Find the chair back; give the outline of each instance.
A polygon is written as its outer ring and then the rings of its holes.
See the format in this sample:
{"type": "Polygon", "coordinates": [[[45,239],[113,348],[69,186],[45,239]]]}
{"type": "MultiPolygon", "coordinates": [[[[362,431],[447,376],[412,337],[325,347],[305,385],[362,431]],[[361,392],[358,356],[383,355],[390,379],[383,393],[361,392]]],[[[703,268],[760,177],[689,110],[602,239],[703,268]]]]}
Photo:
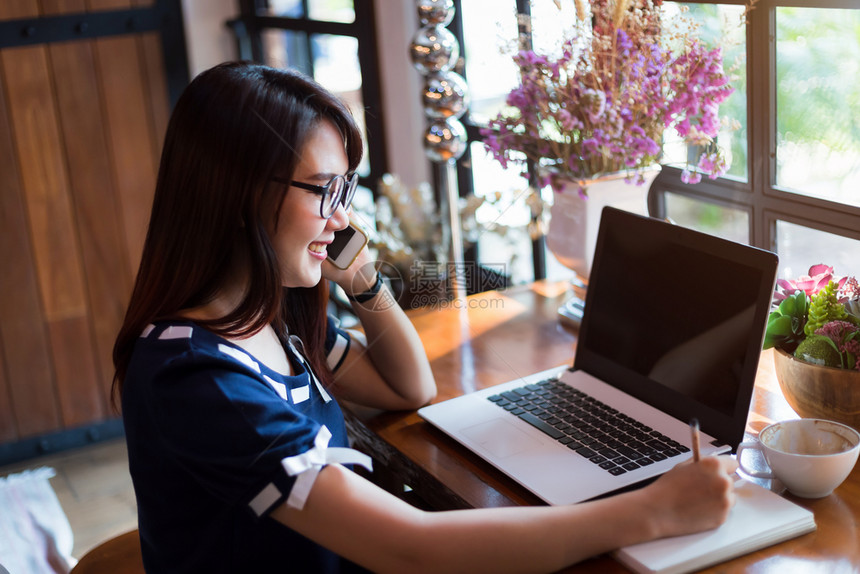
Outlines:
{"type": "Polygon", "coordinates": [[[138,529],[122,534],[106,541],[87,552],[72,570],[70,574],[146,574],[143,565],[138,529]]]}

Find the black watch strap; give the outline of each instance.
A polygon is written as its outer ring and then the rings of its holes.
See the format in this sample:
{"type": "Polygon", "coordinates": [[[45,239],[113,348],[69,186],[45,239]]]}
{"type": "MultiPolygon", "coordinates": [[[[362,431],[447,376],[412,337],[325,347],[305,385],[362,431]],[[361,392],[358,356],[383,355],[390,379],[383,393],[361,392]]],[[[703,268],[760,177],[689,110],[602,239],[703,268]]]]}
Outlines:
{"type": "Polygon", "coordinates": [[[363,303],[371,299],[378,294],[383,284],[383,282],[381,274],[377,272],[375,284],[364,292],[356,295],[347,295],[347,297],[351,302],[363,303]]]}

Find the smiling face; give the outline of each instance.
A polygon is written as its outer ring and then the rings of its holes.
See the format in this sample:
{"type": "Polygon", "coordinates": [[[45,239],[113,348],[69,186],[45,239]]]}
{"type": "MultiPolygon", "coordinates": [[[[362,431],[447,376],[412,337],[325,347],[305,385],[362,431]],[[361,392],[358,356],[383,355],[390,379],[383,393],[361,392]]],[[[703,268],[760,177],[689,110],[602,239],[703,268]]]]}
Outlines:
{"type": "MultiPolygon", "coordinates": [[[[327,258],[326,248],[333,240],[335,231],[346,228],[349,216],[340,205],[330,219],[323,219],[320,214],[320,195],[291,185],[284,197],[277,226],[272,236],[272,243],[278,256],[284,287],[310,287],[318,284],[321,278],[321,264],[327,258]]],[[[342,136],[330,121],[322,120],[305,145],[293,177],[294,181],[322,186],[326,184],[336,175],[345,175],[349,167],[342,136]]]]}

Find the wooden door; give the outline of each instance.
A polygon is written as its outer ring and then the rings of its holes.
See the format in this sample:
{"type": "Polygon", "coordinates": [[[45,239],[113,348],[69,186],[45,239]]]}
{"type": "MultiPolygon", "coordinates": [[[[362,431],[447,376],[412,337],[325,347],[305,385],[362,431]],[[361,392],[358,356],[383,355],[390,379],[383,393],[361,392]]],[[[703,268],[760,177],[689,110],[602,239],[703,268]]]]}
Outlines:
{"type": "MultiPolygon", "coordinates": [[[[108,396],[113,374],[111,358],[113,340],[120,326],[141,252],[169,108],[164,60],[158,31],[5,48],[0,51],[0,445],[115,418],[108,396]]],[[[108,10],[121,10],[154,3],[150,0],[5,0],[0,3],[0,21],[50,17],[108,10]]]]}

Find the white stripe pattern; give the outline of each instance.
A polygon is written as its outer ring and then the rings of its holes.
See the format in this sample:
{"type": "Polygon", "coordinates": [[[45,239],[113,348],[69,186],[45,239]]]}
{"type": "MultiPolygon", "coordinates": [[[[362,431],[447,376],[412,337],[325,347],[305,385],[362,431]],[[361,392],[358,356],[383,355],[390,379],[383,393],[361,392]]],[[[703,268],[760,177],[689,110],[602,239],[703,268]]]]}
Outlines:
{"type": "Polygon", "coordinates": [[[159,340],[185,339],[189,339],[192,337],[193,327],[189,326],[177,326],[173,325],[166,328],[159,336],[159,340]]]}
{"type": "Polygon", "coordinates": [[[263,375],[265,379],[284,400],[288,400],[287,388],[285,384],[276,381],[271,378],[267,375],[263,375]]]}
{"type": "Polygon", "coordinates": [[[235,359],[249,367],[259,374],[261,372],[259,364],[248,354],[240,350],[219,342],[218,347],[219,351],[235,359]]]}
{"type": "Polygon", "coordinates": [[[249,505],[258,517],[260,516],[269,508],[281,497],[281,493],[277,486],[270,482],[266,487],[261,490],[250,502],[249,505]]]}
{"type": "Polygon", "coordinates": [[[303,349],[303,341],[296,335],[289,335],[288,342],[290,347],[294,354],[302,364],[318,390],[325,403],[332,401],[331,397],[324,388],[300,349],[303,349]]]}
{"type": "Polygon", "coordinates": [[[296,404],[306,401],[310,398],[310,385],[306,385],[302,387],[294,388],[290,389],[290,393],[293,403],[296,404]]]}
{"type": "Polygon", "coordinates": [[[314,446],[302,454],[285,458],[280,462],[288,475],[297,477],[287,501],[289,507],[301,510],[304,506],[311,489],[321,469],[328,464],[358,464],[372,472],[372,461],[369,456],[350,448],[335,447],[329,448],[328,443],[332,436],[327,427],[322,426],[315,437],[314,446]]]}
{"type": "Polygon", "coordinates": [[[327,356],[327,364],[330,369],[333,370],[337,367],[348,347],[349,343],[349,339],[340,333],[338,333],[334,344],[327,356]]]}

